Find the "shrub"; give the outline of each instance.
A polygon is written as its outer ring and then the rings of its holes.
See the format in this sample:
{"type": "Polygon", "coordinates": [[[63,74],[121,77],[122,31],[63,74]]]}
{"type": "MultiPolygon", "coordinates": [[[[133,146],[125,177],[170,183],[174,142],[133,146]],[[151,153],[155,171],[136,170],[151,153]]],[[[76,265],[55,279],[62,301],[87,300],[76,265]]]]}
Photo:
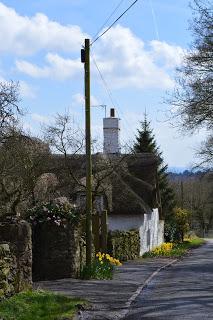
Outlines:
{"type": "Polygon", "coordinates": [[[190,215],[191,213],[186,209],[179,208],[175,208],[174,210],[175,218],[177,225],[177,229],[179,236],[179,241],[180,239],[183,243],[184,237],[184,236],[188,231],[189,233],[189,221],[190,215]]]}
{"type": "Polygon", "coordinates": [[[29,222],[35,225],[39,223],[49,222],[53,222],[55,224],[59,226],[65,226],[67,222],[74,222],[79,220],[80,216],[79,212],[77,211],[75,207],[68,202],[60,202],[50,201],[52,202],[48,202],[42,203],[28,210],[26,218],[29,222]]]}
{"type": "Polygon", "coordinates": [[[98,252],[95,257],[95,258],[92,262],[91,266],[85,266],[82,271],[81,274],[81,278],[86,279],[112,279],[114,267],[116,266],[120,266],[122,265],[119,260],[112,257],[108,254],[98,252]]]}
{"type": "Polygon", "coordinates": [[[172,217],[169,222],[168,221],[165,225],[165,230],[164,232],[166,241],[177,242],[182,241],[182,243],[184,239],[184,235],[188,232],[189,232],[190,227],[189,223],[190,217],[191,214],[189,210],[177,207],[173,209],[173,213],[172,217]]]}

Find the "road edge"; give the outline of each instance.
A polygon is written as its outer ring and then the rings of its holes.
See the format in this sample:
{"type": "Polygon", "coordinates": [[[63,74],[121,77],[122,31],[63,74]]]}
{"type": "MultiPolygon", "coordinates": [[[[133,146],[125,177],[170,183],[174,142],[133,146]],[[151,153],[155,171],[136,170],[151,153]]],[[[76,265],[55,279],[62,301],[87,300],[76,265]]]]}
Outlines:
{"type": "Polygon", "coordinates": [[[175,259],[160,267],[151,274],[142,285],[139,286],[136,291],[128,300],[125,304],[124,311],[123,311],[119,314],[117,319],[120,320],[124,319],[124,317],[128,314],[129,310],[129,309],[131,305],[136,299],[141,292],[146,288],[155,276],[163,270],[172,265],[178,261],[179,261],[179,259],[175,259]]]}

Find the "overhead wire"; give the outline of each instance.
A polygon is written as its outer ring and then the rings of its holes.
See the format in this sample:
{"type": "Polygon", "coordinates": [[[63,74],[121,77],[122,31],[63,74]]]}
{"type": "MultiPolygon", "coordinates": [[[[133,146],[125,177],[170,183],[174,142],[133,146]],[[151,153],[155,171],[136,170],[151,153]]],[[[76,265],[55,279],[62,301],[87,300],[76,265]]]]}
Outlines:
{"type": "MultiPolygon", "coordinates": [[[[105,30],[99,35],[99,32],[104,28],[107,23],[115,13],[124,1],[125,0],[121,0],[107,19],[95,35],[90,45],[91,46],[97,41],[111,29],[136,3],[140,0],[135,0],[115,21],[105,30]]],[[[112,96],[111,90],[110,90],[108,85],[93,55],[91,54],[92,59],[95,66],[101,79],[105,89],[113,106],[115,107],[116,105],[116,108],[119,118],[120,118],[119,112],[118,111],[118,107],[120,111],[121,112],[120,108],[118,106],[118,104],[115,104],[114,98],[112,96]]],[[[126,121],[127,125],[126,129],[132,134],[135,135],[135,133],[131,130],[131,126],[126,119],[122,111],[123,117],[123,119],[126,121]]]]}
{"type": "Polygon", "coordinates": [[[155,30],[157,40],[159,41],[160,39],[159,35],[159,31],[158,27],[157,20],[153,4],[152,0],[149,0],[149,2],[151,10],[153,22],[155,30]]]}
{"type": "Polygon", "coordinates": [[[107,83],[102,74],[102,72],[101,72],[99,67],[93,55],[91,53],[92,60],[95,66],[102,81],[104,85],[105,89],[106,90],[111,102],[114,107],[115,107],[115,104],[112,96],[111,91],[109,88],[107,83]]]}
{"type": "Polygon", "coordinates": [[[135,0],[120,16],[104,31],[99,35],[92,41],[90,46],[91,46],[105,34],[121,19],[139,0],[135,0]]]}
{"type": "Polygon", "coordinates": [[[101,30],[103,30],[103,29],[110,20],[115,13],[121,5],[125,0],[121,0],[118,4],[114,9],[107,19],[105,21],[101,26],[94,36],[93,35],[92,41],[98,36],[101,30]]]}
{"type": "Polygon", "coordinates": [[[91,54],[92,60],[96,68],[101,79],[105,89],[111,102],[113,107],[117,110],[118,116],[118,117],[122,119],[126,122],[127,126],[125,126],[125,130],[129,132],[132,136],[132,134],[135,135],[135,133],[131,129],[131,125],[127,120],[123,113],[114,99],[112,95],[112,93],[101,71],[92,53],[91,54]],[[122,113],[122,117],[121,117],[119,113],[122,113]]]}

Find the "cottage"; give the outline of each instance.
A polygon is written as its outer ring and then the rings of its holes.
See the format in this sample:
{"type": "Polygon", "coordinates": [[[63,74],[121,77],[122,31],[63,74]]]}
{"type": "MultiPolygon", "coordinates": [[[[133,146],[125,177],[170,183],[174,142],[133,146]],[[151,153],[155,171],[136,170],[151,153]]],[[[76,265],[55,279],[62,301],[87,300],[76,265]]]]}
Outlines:
{"type": "MultiPolygon", "coordinates": [[[[121,170],[112,176],[111,180],[112,184],[112,208],[109,214],[109,230],[124,230],[139,229],[140,237],[140,255],[161,244],[164,239],[164,222],[159,215],[158,207],[160,202],[156,186],[157,186],[156,176],[157,166],[157,159],[151,154],[135,154],[123,157],[126,164],[126,170],[121,170]]],[[[120,132],[119,119],[115,117],[114,109],[111,109],[110,113],[110,117],[103,120],[104,128],[104,153],[111,157],[113,156],[122,157],[120,153],[120,141],[119,136],[120,132]]]]}
{"type": "MultiPolygon", "coordinates": [[[[103,154],[98,154],[93,156],[94,169],[93,172],[93,185],[94,205],[97,211],[104,209],[108,211],[109,231],[126,231],[134,229],[139,230],[140,238],[140,255],[161,244],[164,240],[164,222],[159,212],[159,205],[160,201],[157,186],[157,163],[158,159],[152,154],[121,154],[120,141],[119,135],[120,135],[119,119],[115,117],[115,112],[112,108],[110,112],[110,117],[103,119],[104,143],[103,150],[103,154]]],[[[80,205],[85,201],[85,192],[82,186],[77,188],[77,204],[80,205]]],[[[85,186],[85,178],[80,180],[85,186]]]]}

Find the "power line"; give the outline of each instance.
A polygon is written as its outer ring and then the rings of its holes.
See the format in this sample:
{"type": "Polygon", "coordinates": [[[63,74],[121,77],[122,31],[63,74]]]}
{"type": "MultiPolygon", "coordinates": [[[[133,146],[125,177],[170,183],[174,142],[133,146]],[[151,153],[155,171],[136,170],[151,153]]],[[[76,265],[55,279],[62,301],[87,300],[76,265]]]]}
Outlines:
{"type": "Polygon", "coordinates": [[[124,119],[125,123],[126,121],[127,126],[125,126],[125,129],[131,134],[135,135],[135,134],[132,129],[131,131],[131,126],[126,119],[123,112],[121,110],[118,106],[118,105],[112,96],[112,93],[98,65],[94,57],[91,52],[91,54],[92,60],[98,71],[100,77],[103,83],[105,89],[107,93],[112,104],[117,111],[118,115],[118,117],[124,119]],[[123,116],[121,117],[119,113],[120,110],[120,114],[121,112],[123,116]],[[119,111],[118,110],[119,108],[119,111]]]}
{"type": "Polygon", "coordinates": [[[127,11],[129,11],[138,1],[139,0],[135,0],[120,16],[103,32],[98,36],[95,38],[91,44],[91,46],[99,39],[111,29],[116,23],[117,22],[122,18],[120,17],[123,17],[127,11]]]}
{"type": "Polygon", "coordinates": [[[102,81],[107,92],[111,102],[114,107],[115,107],[115,103],[114,103],[112,95],[107,83],[104,78],[101,72],[99,67],[98,66],[96,61],[93,55],[91,54],[92,59],[95,66],[97,70],[102,81]]]}
{"type": "Polygon", "coordinates": [[[125,0],[121,0],[110,15],[109,16],[102,25],[92,39],[92,42],[94,38],[95,39],[103,28],[104,28],[111,18],[115,13],[124,1],[125,0]]]}
{"type": "Polygon", "coordinates": [[[159,31],[157,21],[156,15],[154,9],[153,3],[152,0],[149,0],[149,5],[150,3],[151,10],[153,21],[155,31],[157,40],[160,40],[159,33],[159,31]]]}

